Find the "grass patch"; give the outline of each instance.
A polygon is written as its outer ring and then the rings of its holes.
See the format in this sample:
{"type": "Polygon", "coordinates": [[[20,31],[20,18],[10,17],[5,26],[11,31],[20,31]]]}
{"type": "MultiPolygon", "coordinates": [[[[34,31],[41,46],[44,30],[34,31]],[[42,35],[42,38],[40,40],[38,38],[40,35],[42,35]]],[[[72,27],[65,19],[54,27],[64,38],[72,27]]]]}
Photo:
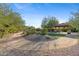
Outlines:
{"type": "Polygon", "coordinates": [[[66,36],[66,34],[57,33],[53,32],[55,33],[51,32],[53,33],[48,33],[48,35],[53,36],[57,36],[61,37],[62,36],[66,36]]]}
{"type": "Polygon", "coordinates": [[[57,36],[45,35],[47,39],[54,40],[58,39],[58,36],[57,36]]]}

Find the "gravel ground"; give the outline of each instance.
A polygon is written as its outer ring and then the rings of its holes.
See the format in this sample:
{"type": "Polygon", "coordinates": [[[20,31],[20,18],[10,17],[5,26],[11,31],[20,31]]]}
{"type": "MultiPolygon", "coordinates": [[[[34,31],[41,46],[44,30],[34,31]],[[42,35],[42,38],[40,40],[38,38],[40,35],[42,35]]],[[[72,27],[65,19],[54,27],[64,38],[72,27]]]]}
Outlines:
{"type": "Polygon", "coordinates": [[[58,37],[52,37],[52,39],[50,39],[50,38],[46,36],[36,35],[30,35],[25,37],[24,35],[23,37],[21,36],[11,39],[9,40],[11,41],[5,41],[1,43],[0,41],[0,55],[3,56],[78,56],[79,54],[79,48],[78,39],[67,37],[62,37],[56,38],[58,37]]]}

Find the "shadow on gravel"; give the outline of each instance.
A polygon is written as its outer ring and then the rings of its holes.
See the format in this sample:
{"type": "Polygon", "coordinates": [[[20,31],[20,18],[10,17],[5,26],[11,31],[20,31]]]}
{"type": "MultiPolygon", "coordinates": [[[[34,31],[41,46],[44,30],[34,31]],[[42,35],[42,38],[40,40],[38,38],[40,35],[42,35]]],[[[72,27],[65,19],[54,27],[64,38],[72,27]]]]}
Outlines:
{"type": "Polygon", "coordinates": [[[22,37],[26,40],[29,40],[33,42],[38,42],[42,41],[42,42],[46,41],[50,41],[58,39],[56,38],[58,37],[54,37],[50,36],[53,38],[47,37],[49,36],[39,35],[28,35],[30,36],[26,36],[22,37]]]}
{"type": "MultiPolygon", "coordinates": [[[[54,40],[58,38],[59,37],[52,37],[52,40],[50,37],[39,35],[28,35],[30,36],[25,36],[13,38],[13,39],[17,40],[15,39],[19,39],[23,38],[27,41],[28,40],[32,42],[30,42],[25,44],[16,49],[17,48],[14,48],[10,50],[11,49],[7,50],[9,49],[4,49],[4,51],[0,51],[0,56],[76,56],[74,55],[78,56],[79,54],[79,45],[73,46],[68,48],[60,49],[56,49],[48,50],[50,49],[45,50],[41,51],[43,50],[38,50],[42,47],[40,46],[44,44],[44,42],[54,40]],[[23,50],[23,48],[24,47],[28,48],[28,49],[23,50]],[[21,48],[22,48],[22,49],[18,49],[21,48]],[[33,45],[32,43],[33,41],[33,45]],[[32,47],[30,48],[28,47],[32,47]]],[[[48,47],[47,44],[46,46],[48,47]]],[[[70,37],[70,36],[69,35],[69,37],[70,37]]],[[[71,36],[71,38],[72,38],[72,37],[71,36]]]]}
{"type": "Polygon", "coordinates": [[[33,42],[37,42],[44,41],[49,41],[57,39],[57,37],[53,36],[55,37],[50,36],[53,38],[51,38],[47,36],[41,35],[30,35],[26,36],[21,36],[13,38],[8,39],[8,37],[7,39],[6,37],[4,41],[0,41],[0,43],[10,42],[16,40],[23,38],[26,40],[29,40],[33,42]]]}

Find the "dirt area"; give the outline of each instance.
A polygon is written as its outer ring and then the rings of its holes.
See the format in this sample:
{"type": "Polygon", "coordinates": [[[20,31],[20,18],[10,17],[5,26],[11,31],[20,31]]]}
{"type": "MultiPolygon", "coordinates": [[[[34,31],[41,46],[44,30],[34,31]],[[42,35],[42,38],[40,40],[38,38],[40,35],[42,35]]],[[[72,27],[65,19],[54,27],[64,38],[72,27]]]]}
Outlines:
{"type": "Polygon", "coordinates": [[[10,41],[8,40],[9,41],[0,42],[0,55],[5,56],[3,55],[10,56],[47,56],[45,55],[50,56],[57,56],[62,55],[60,56],[64,55],[68,56],[66,55],[70,56],[68,55],[75,56],[75,55],[78,56],[79,54],[79,48],[78,39],[69,37],[68,36],[66,37],[52,37],[52,40],[51,38],[47,36],[37,35],[30,35],[28,36],[17,36],[15,39],[15,37],[10,39],[10,41]]]}

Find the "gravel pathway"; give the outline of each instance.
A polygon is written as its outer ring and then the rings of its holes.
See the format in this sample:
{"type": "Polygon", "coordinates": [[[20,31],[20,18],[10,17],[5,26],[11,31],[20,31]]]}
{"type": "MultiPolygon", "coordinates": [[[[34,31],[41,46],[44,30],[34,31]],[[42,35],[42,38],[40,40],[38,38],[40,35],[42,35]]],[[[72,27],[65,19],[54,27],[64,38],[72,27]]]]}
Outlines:
{"type": "Polygon", "coordinates": [[[38,35],[29,35],[31,36],[23,37],[14,38],[14,41],[13,38],[11,42],[11,40],[7,42],[0,43],[0,55],[5,56],[78,56],[79,54],[79,44],[76,43],[78,43],[78,39],[66,37],[54,38],[54,36],[52,40],[44,36],[38,35]]]}

